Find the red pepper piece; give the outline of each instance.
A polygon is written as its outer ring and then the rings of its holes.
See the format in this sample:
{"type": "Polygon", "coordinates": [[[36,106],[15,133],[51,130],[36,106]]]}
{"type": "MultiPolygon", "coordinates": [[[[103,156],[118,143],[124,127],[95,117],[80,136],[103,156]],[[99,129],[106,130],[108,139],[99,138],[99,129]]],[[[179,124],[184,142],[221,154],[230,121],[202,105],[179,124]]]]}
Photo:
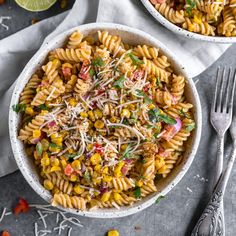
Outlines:
{"type": "Polygon", "coordinates": [[[27,213],[29,210],[29,205],[25,199],[21,198],[20,198],[18,203],[14,209],[13,212],[14,210],[14,214],[19,215],[17,214],[23,213],[27,213]]]}
{"type": "Polygon", "coordinates": [[[7,231],[2,231],[2,232],[1,236],[10,236],[10,233],[7,231]]]}

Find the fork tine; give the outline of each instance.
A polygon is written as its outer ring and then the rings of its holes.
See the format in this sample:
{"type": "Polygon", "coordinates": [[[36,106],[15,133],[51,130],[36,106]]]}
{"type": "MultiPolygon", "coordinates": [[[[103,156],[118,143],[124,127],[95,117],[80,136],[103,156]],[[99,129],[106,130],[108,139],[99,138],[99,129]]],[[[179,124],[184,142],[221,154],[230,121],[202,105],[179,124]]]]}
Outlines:
{"type": "Polygon", "coordinates": [[[216,105],[218,89],[220,77],[220,67],[218,67],[217,72],[217,76],[215,89],[213,99],[211,108],[211,112],[216,112],[216,105]]]}
{"type": "Polygon", "coordinates": [[[233,74],[233,79],[232,77],[233,82],[231,83],[233,83],[232,87],[231,98],[229,103],[228,112],[229,113],[233,114],[232,113],[233,107],[234,95],[235,91],[236,77],[236,69],[233,74]]]}
{"type": "Polygon", "coordinates": [[[233,84],[233,80],[234,82],[232,75],[232,68],[230,67],[226,76],[224,79],[225,80],[226,80],[227,85],[225,89],[226,90],[225,93],[226,91],[225,99],[223,99],[224,101],[222,105],[222,111],[223,113],[227,113],[228,111],[228,107],[229,109],[228,103],[230,95],[232,92],[233,84]],[[231,78],[232,76],[232,80],[231,78]]]}
{"type": "Polygon", "coordinates": [[[219,99],[216,109],[216,111],[221,112],[222,110],[222,102],[223,104],[222,100],[224,87],[226,87],[225,84],[225,78],[224,80],[225,74],[225,68],[224,66],[222,73],[222,75],[220,77],[221,82],[220,85],[220,92],[219,99]]]}

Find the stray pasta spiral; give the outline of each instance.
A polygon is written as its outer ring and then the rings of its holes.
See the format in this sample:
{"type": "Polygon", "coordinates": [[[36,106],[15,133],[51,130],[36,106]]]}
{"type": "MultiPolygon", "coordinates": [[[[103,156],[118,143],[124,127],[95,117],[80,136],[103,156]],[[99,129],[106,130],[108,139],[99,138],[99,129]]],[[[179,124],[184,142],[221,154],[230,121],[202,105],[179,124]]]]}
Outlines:
{"type": "Polygon", "coordinates": [[[181,75],[175,73],[174,69],[166,56],[161,53],[158,48],[147,45],[130,45],[122,41],[120,36],[112,35],[107,31],[100,31],[95,34],[84,36],[80,31],[76,31],[68,39],[64,47],[53,50],[49,55],[44,65],[32,75],[22,92],[18,104],[14,106],[15,111],[22,113],[22,121],[18,138],[24,143],[27,155],[32,158],[39,171],[43,186],[52,193],[52,205],[83,210],[91,209],[119,207],[131,205],[142,198],[157,191],[159,178],[166,178],[181,161],[184,154],[185,144],[195,126],[191,110],[193,105],[185,99],[185,78],[181,75]]]}
{"type": "Polygon", "coordinates": [[[224,36],[229,37],[236,36],[236,4],[235,0],[229,0],[225,1],[221,0],[210,1],[206,0],[180,0],[182,1],[166,0],[162,1],[158,0],[150,0],[151,3],[155,8],[161,14],[168,20],[174,24],[187,30],[193,32],[204,35],[213,36],[224,36]]]}

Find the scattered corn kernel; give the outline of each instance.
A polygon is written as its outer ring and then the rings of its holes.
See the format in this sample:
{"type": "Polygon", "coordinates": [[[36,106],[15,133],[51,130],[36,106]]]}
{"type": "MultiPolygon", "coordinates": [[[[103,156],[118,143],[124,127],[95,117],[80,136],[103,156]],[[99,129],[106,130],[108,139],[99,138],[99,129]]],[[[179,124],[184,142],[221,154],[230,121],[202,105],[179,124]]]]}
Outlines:
{"type": "Polygon", "coordinates": [[[61,63],[59,59],[54,59],[52,62],[55,67],[56,65],[56,68],[59,68],[61,65],[61,63]]]}
{"type": "Polygon", "coordinates": [[[122,174],[121,170],[125,163],[123,162],[125,161],[121,161],[121,163],[120,161],[116,167],[115,166],[114,173],[115,177],[120,177],[122,174]]]}
{"type": "Polygon", "coordinates": [[[115,116],[113,116],[110,118],[110,122],[115,123],[116,123],[117,119],[115,116]]]}
{"type": "Polygon", "coordinates": [[[101,200],[102,202],[106,202],[110,199],[111,193],[111,191],[107,192],[106,192],[102,195],[101,200]]]}
{"type": "Polygon", "coordinates": [[[198,24],[201,24],[202,22],[200,18],[198,17],[196,16],[198,15],[194,15],[194,17],[193,21],[198,24]]]}
{"type": "Polygon", "coordinates": [[[101,110],[97,108],[94,110],[95,119],[96,118],[97,119],[101,119],[103,116],[103,114],[101,110]]]}
{"type": "Polygon", "coordinates": [[[84,112],[80,112],[81,119],[82,118],[87,118],[88,117],[88,113],[87,113],[83,111],[84,112]]]}
{"type": "Polygon", "coordinates": [[[158,170],[164,166],[165,164],[164,158],[162,157],[157,157],[159,158],[155,160],[155,166],[157,170],[158,170]]]}
{"type": "Polygon", "coordinates": [[[101,129],[104,128],[104,122],[100,120],[98,120],[94,123],[94,127],[97,129],[101,129]]]}
{"type": "Polygon", "coordinates": [[[74,108],[78,103],[75,98],[70,98],[69,101],[69,105],[73,106],[74,108]]]}
{"type": "Polygon", "coordinates": [[[90,161],[91,161],[93,165],[99,164],[101,161],[101,155],[98,153],[96,153],[92,155],[90,159],[90,161]]]}
{"type": "Polygon", "coordinates": [[[142,187],[143,185],[143,181],[140,180],[136,182],[136,184],[138,187],[142,187]]]}
{"type": "Polygon", "coordinates": [[[104,167],[102,171],[103,174],[107,174],[109,170],[109,168],[108,167],[104,167]]]}
{"type": "Polygon", "coordinates": [[[50,159],[47,157],[43,157],[41,160],[41,164],[42,166],[46,166],[50,165],[50,159]]]}
{"type": "Polygon", "coordinates": [[[121,146],[121,150],[124,151],[127,149],[128,145],[129,144],[122,144],[121,146]]]}
{"type": "Polygon", "coordinates": [[[86,148],[89,152],[90,151],[93,149],[93,144],[87,144],[86,148]]]}
{"type": "Polygon", "coordinates": [[[96,171],[100,171],[101,170],[101,166],[102,165],[99,164],[95,165],[94,170],[96,171]]]}
{"type": "Polygon", "coordinates": [[[93,111],[88,111],[88,116],[90,120],[94,122],[95,121],[95,117],[93,111]]]}
{"type": "Polygon", "coordinates": [[[116,230],[110,230],[107,235],[108,236],[119,236],[119,232],[116,230]]]}
{"type": "Polygon", "coordinates": [[[67,164],[66,160],[61,160],[61,164],[64,170],[64,168],[65,168],[67,164]]]}
{"type": "Polygon", "coordinates": [[[111,182],[112,180],[112,176],[106,175],[103,176],[103,181],[106,182],[111,182]]]}
{"type": "Polygon", "coordinates": [[[129,110],[133,110],[132,111],[136,109],[136,106],[133,104],[129,104],[128,106],[129,110]]]}
{"type": "Polygon", "coordinates": [[[50,172],[52,172],[61,171],[61,167],[57,166],[53,166],[50,170],[50,172]]]}
{"type": "Polygon", "coordinates": [[[41,135],[41,131],[39,130],[33,130],[33,138],[39,138],[41,135]]]}
{"type": "Polygon", "coordinates": [[[82,169],[81,168],[81,164],[80,160],[74,160],[71,164],[72,168],[76,170],[82,169]]]}
{"type": "Polygon", "coordinates": [[[32,107],[26,107],[25,112],[27,114],[32,116],[34,113],[34,111],[32,107]]]}
{"type": "Polygon", "coordinates": [[[161,167],[157,172],[159,174],[161,174],[165,173],[165,172],[167,168],[167,166],[165,165],[161,167]]]}
{"type": "Polygon", "coordinates": [[[78,180],[78,177],[74,174],[73,173],[70,177],[70,181],[74,182],[78,180]]]}
{"type": "Polygon", "coordinates": [[[59,166],[60,164],[60,160],[59,162],[58,158],[51,158],[51,162],[50,160],[52,166],[59,166]]]}
{"type": "Polygon", "coordinates": [[[54,186],[52,182],[48,179],[44,180],[44,187],[48,190],[52,190],[54,186]]]}
{"type": "Polygon", "coordinates": [[[120,198],[122,198],[120,194],[116,192],[113,193],[113,194],[115,201],[118,201],[122,199],[120,198]]]}
{"type": "Polygon", "coordinates": [[[74,188],[74,192],[77,194],[82,194],[84,192],[84,188],[81,188],[80,185],[76,185],[74,188]]]}
{"type": "Polygon", "coordinates": [[[121,113],[121,117],[130,118],[131,113],[130,112],[128,109],[122,109],[121,113]]]}
{"type": "Polygon", "coordinates": [[[150,108],[148,109],[154,109],[155,107],[155,105],[154,104],[150,104],[148,107],[150,108]]]}

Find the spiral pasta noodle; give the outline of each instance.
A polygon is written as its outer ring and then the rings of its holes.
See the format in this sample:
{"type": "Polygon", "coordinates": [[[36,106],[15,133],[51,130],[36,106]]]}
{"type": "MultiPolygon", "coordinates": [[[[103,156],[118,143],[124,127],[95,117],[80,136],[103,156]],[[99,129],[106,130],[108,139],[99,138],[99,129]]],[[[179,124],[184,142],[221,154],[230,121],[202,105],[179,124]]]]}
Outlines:
{"type": "Polygon", "coordinates": [[[189,138],[195,126],[192,110],[193,106],[185,97],[185,79],[182,75],[177,74],[166,56],[160,53],[158,48],[147,45],[130,45],[122,41],[120,36],[111,34],[107,31],[102,31],[84,37],[80,31],[76,31],[69,37],[65,47],[56,49],[50,52],[45,64],[31,77],[22,92],[19,101],[14,107],[15,111],[22,113],[22,121],[20,126],[18,138],[24,143],[27,155],[32,158],[39,171],[44,188],[52,194],[52,205],[84,211],[89,209],[94,210],[98,208],[118,208],[128,206],[153,193],[157,192],[160,178],[166,178],[181,161],[185,151],[185,143],[189,138]]]}

